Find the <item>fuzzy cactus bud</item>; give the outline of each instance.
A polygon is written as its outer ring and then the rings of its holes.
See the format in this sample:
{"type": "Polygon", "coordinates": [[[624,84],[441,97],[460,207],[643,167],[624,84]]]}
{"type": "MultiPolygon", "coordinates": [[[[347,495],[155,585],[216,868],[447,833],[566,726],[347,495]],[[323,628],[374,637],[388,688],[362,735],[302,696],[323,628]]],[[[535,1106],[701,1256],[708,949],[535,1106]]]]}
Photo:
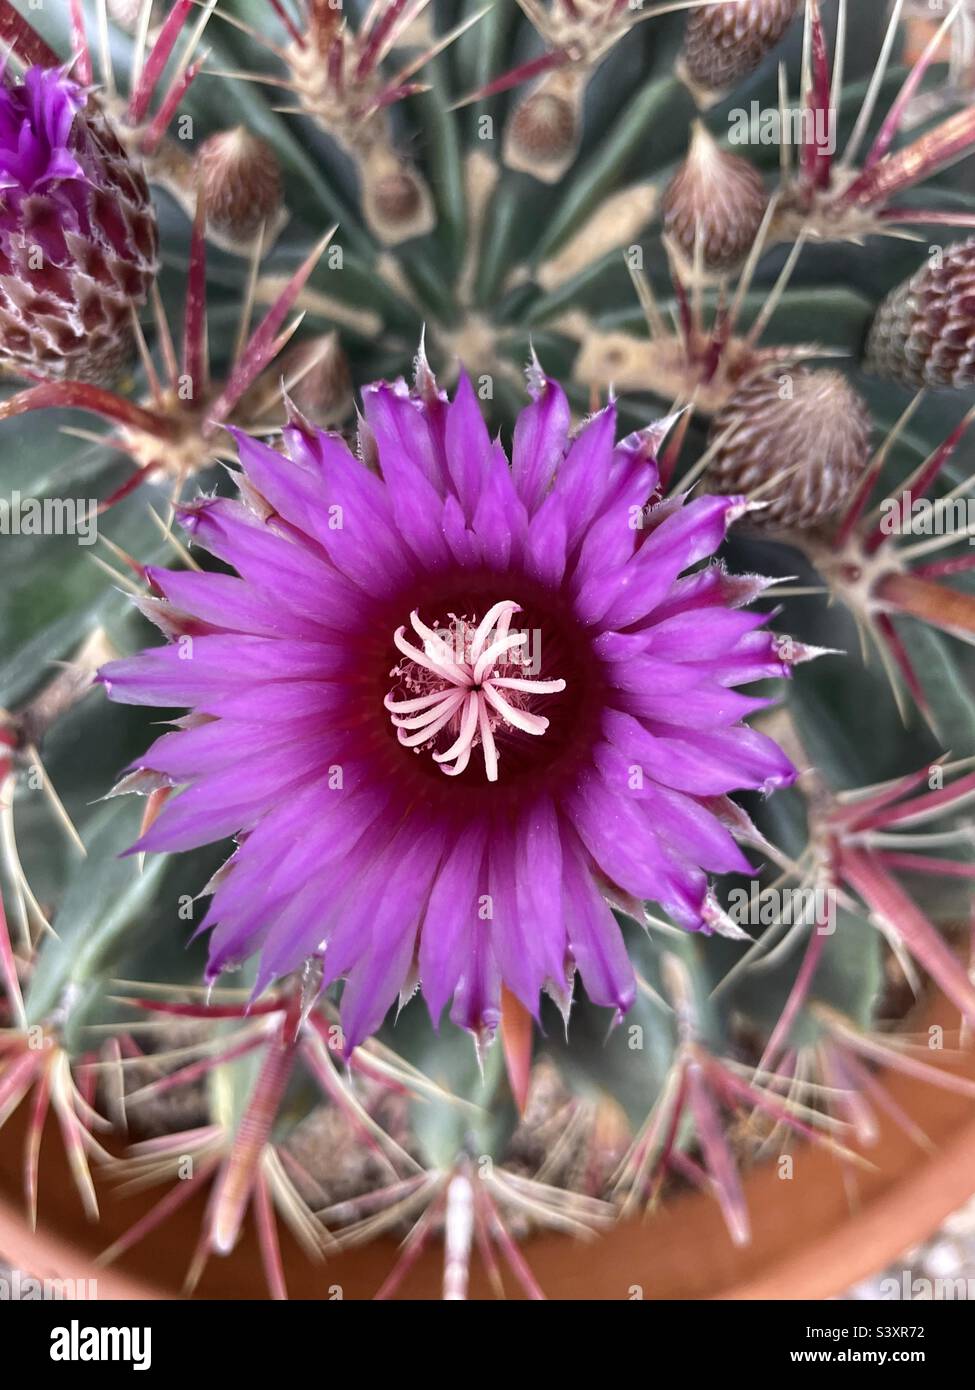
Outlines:
{"type": "Polygon", "coordinates": [[[866,354],[867,369],[910,386],[969,388],[975,384],[975,238],[950,246],[937,261],[930,261],[909,280],[893,290],[878,308],[868,339],[866,354]]]}
{"type": "Polygon", "coordinates": [[[866,404],[838,371],[797,368],[788,371],[765,372],[745,380],[712,421],[711,442],[717,448],[707,473],[709,488],[722,493],[754,495],[767,506],[751,515],[751,523],[766,529],[790,530],[811,528],[831,517],[849,497],[870,459],[871,420],[866,404]]]}
{"type": "Polygon", "coordinates": [[[233,240],[251,241],[263,224],[272,224],[280,211],[282,202],[281,172],[275,152],[267,142],[251,133],[243,126],[216,133],[203,142],[197,156],[197,167],[208,225],[233,240]]]}
{"type": "Polygon", "coordinates": [[[287,418],[285,395],[307,421],[316,426],[326,428],[340,424],[350,413],[353,400],[352,380],[348,361],[335,331],[293,343],[243,397],[238,409],[239,417],[258,428],[282,426],[287,418]]]}
{"type": "Polygon", "coordinates": [[[729,0],[695,9],[688,18],[683,51],[683,62],[692,81],[700,87],[712,91],[722,91],[733,86],[757,68],[767,54],[780,41],[799,9],[799,0],[729,0]]]}
{"type": "Polygon", "coordinates": [[[584,93],[584,76],[569,69],[551,73],[532,91],[519,102],[506,125],[504,141],[504,162],[509,168],[528,173],[542,182],[551,183],[558,181],[575,158],[579,143],[582,98],[584,93]]]}
{"type": "Polygon", "coordinates": [[[157,229],[146,183],[96,106],[63,70],[33,67],[16,83],[8,76],[0,85],[0,359],[11,370],[53,379],[107,380],[116,375],[130,353],[132,309],[145,301],[157,267],[157,229]]]}
{"type": "Polygon", "coordinates": [[[695,122],[688,155],[665,192],[662,205],[664,228],[687,260],[692,263],[699,235],[704,268],[709,271],[720,272],[732,269],[745,258],[755,239],[768,205],[768,198],[761,175],[744,158],[722,150],[701,122],[695,122]]]}

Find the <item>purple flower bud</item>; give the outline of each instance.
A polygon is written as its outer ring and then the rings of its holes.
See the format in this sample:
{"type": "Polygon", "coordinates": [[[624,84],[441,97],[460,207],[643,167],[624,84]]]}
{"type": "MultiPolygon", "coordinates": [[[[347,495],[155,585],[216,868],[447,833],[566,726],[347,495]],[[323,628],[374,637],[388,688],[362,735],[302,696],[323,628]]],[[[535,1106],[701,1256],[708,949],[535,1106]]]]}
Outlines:
{"type": "Polygon", "coordinates": [[[106,380],[117,374],[131,349],[131,310],[145,301],[157,267],[157,230],[147,185],[90,96],[61,69],[32,68],[17,82],[7,72],[0,83],[0,361],[24,374],[50,379],[106,380]]]}

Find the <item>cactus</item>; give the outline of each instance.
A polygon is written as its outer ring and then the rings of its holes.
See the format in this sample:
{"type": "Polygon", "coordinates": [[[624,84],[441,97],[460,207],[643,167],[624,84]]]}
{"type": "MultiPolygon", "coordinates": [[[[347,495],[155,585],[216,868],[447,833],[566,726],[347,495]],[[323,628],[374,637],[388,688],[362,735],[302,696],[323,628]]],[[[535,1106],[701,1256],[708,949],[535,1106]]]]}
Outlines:
{"type": "Polygon", "coordinates": [[[255,1222],[270,1296],[286,1297],[279,1227],[315,1262],[390,1230],[405,1242],[377,1296],[392,1297],[423,1249],[444,1242],[444,1297],[465,1297],[471,1260],[534,1299],[530,1235],[541,1228],[590,1238],[694,1185],[717,1200],[734,1243],[750,1239],[741,1173],[781,1142],[824,1145],[854,1175],[884,1102],[878,1063],[957,1091],[968,1083],[897,1041],[913,995],[939,990],[970,1037],[975,998],[966,922],[975,860],[963,809],[975,790],[971,480],[971,175],[975,114],[965,107],[906,132],[905,112],[937,77],[949,15],[912,69],[900,67],[902,27],[884,0],[627,4],[579,0],[332,5],[320,0],[76,0],[42,8],[0,0],[0,35],[11,50],[0,95],[0,302],[3,615],[0,619],[0,1123],[24,1107],[26,1210],[38,1220],[38,1144],[51,1110],[88,1215],[116,1182],[159,1187],[159,1202],[104,1254],[121,1260],[201,1184],[210,1194],[187,1288],[255,1222]]]}

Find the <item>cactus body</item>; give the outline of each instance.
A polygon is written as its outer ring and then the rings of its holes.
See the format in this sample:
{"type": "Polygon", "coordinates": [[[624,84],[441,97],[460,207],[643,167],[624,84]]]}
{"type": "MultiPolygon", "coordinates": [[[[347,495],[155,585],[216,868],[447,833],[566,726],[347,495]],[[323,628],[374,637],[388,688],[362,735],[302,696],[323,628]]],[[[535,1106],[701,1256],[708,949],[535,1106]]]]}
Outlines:
{"type": "Polygon", "coordinates": [[[419,1222],[403,1251],[433,1259],[445,1231],[447,1295],[464,1295],[471,1257],[539,1295],[516,1241],[536,1228],[601,1233],[691,1182],[718,1203],[734,1243],[751,1233],[741,1170],[767,1159],[772,1137],[852,1152],[872,1130],[877,1061],[939,1085],[942,1071],[898,1046],[913,987],[939,991],[971,1030],[975,997],[959,928],[970,916],[975,595],[967,510],[973,370],[970,158],[975,117],[966,107],[911,133],[904,114],[934,73],[898,74],[903,45],[886,0],[837,7],[764,0],[678,9],[576,0],[437,5],[319,0],[120,3],[74,5],[0,0],[0,30],[13,46],[0,97],[0,357],[0,469],[0,1093],[27,1113],[26,1203],[43,1208],[35,1155],[50,1101],[84,1208],[92,1217],[117,1172],[134,1188],[166,1184],[154,1209],[105,1255],[124,1260],[132,1240],[165,1241],[175,1190],[165,1155],[188,1156],[209,1194],[189,1268],[233,1251],[255,1221],[270,1294],[286,1293],[275,1215],[310,1258],[419,1222]],[[774,132],[791,100],[805,119],[781,142],[774,132]],[[131,1149],[122,1132],[119,1075],[127,1079],[131,1149]],[[907,231],[946,249],[929,265],[907,231]],[[838,9],[847,23],[843,63],[834,63],[838,9]]]}

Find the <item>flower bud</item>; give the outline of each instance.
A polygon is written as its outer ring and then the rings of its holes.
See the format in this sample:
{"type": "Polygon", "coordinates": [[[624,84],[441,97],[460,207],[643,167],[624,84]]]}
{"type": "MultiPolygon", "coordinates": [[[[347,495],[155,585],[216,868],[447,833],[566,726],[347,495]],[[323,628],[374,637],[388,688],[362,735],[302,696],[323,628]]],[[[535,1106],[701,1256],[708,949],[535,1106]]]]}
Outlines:
{"type": "Polygon", "coordinates": [[[18,83],[7,74],[0,84],[0,305],[0,360],[12,370],[52,379],[109,380],[116,376],[131,352],[132,309],[144,303],[156,272],[158,239],[155,217],[142,171],[134,165],[92,99],[60,69],[32,67],[18,83]]]}
{"type": "Polygon", "coordinates": [[[721,273],[733,268],[745,259],[754,242],[768,205],[768,198],[762,177],[745,159],[721,149],[701,122],[694,124],[688,155],[666,190],[662,205],[664,228],[688,262],[693,262],[699,236],[704,269],[721,273]]]}
{"type": "Polygon", "coordinates": [[[948,247],[937,262],[930,261],[909,280],[893,290],[878,308],[868,339],[865,366],[878,375],[891,378],[909,386],[968,388],[975,385],[975,238],[948,247]]]}
{"type": "Polygon", "coordinates": [[[712,422],[711,441],[719,445],[706,474],[709,488],[720,493],[754,495],[767,506],[751,514],[749,523],[767,529],[788,530],[813,528],[836,512],[849,497],[870,460],[871,419],[866,404],[839,371],[798,368],[764,373],[745,380],[712,422]]]}
{"type": "Polygon", "coordinates": [[[509,168],[528,173],[544,183],[555,183],[576,157],[580,136],[581,103],[584,91],[584,75],[569,69],[551,73],[518,103],[507,124],[504,136],[504,162],[509,168]]]}
{"type": "Polygon", "coordinates": [[[710,91],[723,91],[735,85],[757,68],[784,35],[799,7],[797,0],[725,0],[692,11],[687,22],[683,52],[683,62],[688,74],[696,85],[710,91]]]}
{"type": "Polygon", "coordinates": [[[251,241],[263,224],[272,224],[280,210],[282,202],[281,172],[275,152],[267,142],[254,135],[242,125],[233,129],[216,133],[204,141],[197,156],[199,177],[208,224],[219,233],[234,240],[251,241]]]}

